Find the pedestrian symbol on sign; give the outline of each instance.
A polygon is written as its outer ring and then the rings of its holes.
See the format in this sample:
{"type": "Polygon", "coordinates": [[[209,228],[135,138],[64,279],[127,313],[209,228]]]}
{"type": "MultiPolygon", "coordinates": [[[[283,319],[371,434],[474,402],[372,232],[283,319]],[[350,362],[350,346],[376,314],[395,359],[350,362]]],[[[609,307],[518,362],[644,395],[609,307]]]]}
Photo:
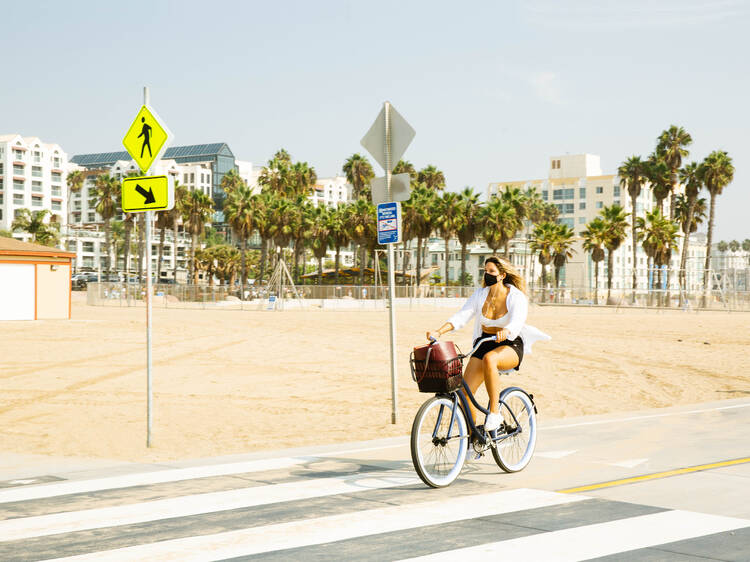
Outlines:
{"type": "Polygon", "coordinates": [[[151,135],[152,127],[148,125],[145,121],[145,117],[141,117],[141,121],[143,124],[141,132],[138,136],[139,139],[142,135],[144,137],[142,146],[141,147],[140,156],[143,157],[144,148],[148,147],[149,156],[153,156],[151,149],[150,140],[151,135]]]}

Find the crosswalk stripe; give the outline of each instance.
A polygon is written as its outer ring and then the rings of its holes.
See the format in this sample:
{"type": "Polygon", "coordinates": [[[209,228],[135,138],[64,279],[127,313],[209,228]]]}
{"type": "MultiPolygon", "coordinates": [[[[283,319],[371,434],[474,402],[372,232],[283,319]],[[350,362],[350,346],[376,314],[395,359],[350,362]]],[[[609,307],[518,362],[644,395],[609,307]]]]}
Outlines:
{"type": "Polygon", "coordinates": [[[6,541],[65,533],[181,517],[283,502],[415,484],[420,481],[412,472],[391,471],[380,473],[376,476],[364,476],[360,474],[352,476],[320,478],[270,485],[191,495],[119,506],[19,518],[0,521],[0,537],[6,541]]]}
{"type": "Polygon", "coordinates": [[[171,540],[56,559],[60,561],[87,561],[98,560],[119,561],[178,560],[182,562],[222,559],[313,545],[403,530],[525,510],[579,502],[589,498],[530,489],[517,489],[485,494],[450,498],[445,500],[375,509],[233,531],[211,535],[171,540]]]}
{"type": "Polygon", "coordinates": [[[85,493],[104,490],[182,481],[191,479],[283,469],[301,465],[313,461],[317,457],[284,457],[243,462],[161,470],[79,481],[68,481],[29,487],[0,490],[0,504],[5,503],[53,497],[79,493],[85,493]]]}
{"type": "Polygon", "coordinates": [[[460,560],[487,555],[500,554],[506,559],[517,557],[527,559],[531,557],[537,562],[561,562],[581,560],[604,556],[737,529],[750,526],[750,521],[741,519],[675,510],[640,516],[616,521],[536,534],[528,536],[406,559],[400,562],[436,562],[460,560]]]}

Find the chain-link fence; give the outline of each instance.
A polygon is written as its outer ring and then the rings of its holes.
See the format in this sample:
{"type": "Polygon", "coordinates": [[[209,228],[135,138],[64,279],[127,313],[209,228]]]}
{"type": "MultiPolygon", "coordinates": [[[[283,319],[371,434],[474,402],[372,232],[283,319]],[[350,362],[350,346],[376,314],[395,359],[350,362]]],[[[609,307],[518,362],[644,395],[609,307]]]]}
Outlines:
{"type": "MultiPolygon", "coordinates": [[[[154,286],[153,306],[167,308],[242,310],[327,309],[334,310],[369,309],[385,309],[388,301],[388,288],[381,285],[314,285],[296,286],[296,292],[290,287],[283,288],[283,294],[272,294],[263,288],[213,285],[158,284],[154,286]]],[[[693,310],[704,309],[750,311],[750,291],[715,289],[708,295],[700,293],[683,294],[681,299],[679,290],[639,290],[617,289],[609,292],[605,289],[594,290],[589,288],[547,288],[529,287],[530,302],[543,305],[595,306],[666,308],[693,310]]],[[[471,295],[477,287],[441,286],[395,286],[394,303],[398,308],[434,309],[459,306],[459,301],[471,295]]],[[[106,283],[89,283],[87,297],[88,305],[129,307],[145,305],[146,287],[142,284],[106,283]]]]}

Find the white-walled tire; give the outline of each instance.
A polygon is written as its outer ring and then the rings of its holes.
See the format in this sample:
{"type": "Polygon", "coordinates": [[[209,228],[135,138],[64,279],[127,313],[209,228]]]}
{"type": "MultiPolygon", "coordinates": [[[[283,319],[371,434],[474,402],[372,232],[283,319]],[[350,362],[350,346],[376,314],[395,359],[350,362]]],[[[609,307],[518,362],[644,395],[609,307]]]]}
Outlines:
{"type": "Polygon", "coordinates": [[[411,434],[411,455],[416,472],[424,483],[435,488],[448,486],[460,475],[468,450],[468,426],[462,409],[457,406],[448,438],[453,403],[449,398],[436,396],[430,399],[421,406],[413,422],[411,434]]]}
{"type": "Polygon", "coordinates": [[[501,394],[500,412],[507,427],[516,425],[510,413],[512,411],[520,427],[521,431],[498,442],[492,449],[493,458],[503,471],[511,473],[520,471],[525,468],[531,460],[535,448],[537,433],[536,415],[533,401],[526,392],[517,388],[511,388],[501,394]]]}

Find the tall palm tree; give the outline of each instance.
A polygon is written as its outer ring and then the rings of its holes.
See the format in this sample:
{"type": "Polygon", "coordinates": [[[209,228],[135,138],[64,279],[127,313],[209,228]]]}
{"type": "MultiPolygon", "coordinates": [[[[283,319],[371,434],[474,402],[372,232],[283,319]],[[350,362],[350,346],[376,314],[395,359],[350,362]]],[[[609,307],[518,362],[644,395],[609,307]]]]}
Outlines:
{"type": "Polygon", "coordinates": [[[240,188],[245,182],[240,176],[236,168],[232,168],[227,172],[225,173],[221,181],[220,186],[224,192],[224,193],[228,195],[240,188]]]}
{"type": "Polygon", "coordinates": [[[292,161],[282,158],[272,158],[262,170],[258,178],[258,184],[261,186],[262,192],[269,192],[281,197],[287,192],[289,177],[289,169],[292,161]]]}
{"type": "MultiPolygon", "coordinates": [[[[518,222],[518,231],[523,227],[523,222],[527,217],[528,205],[529,203],[523,191],[519,188],[510,186],[506,186],[504,190],[500,192],[500,198],[512,207],[515,211],[518,222]]],[[[509,249],[510,237],[505,244],[505,250],[504,254],[506,259],[509,259],[510,255],[509,249]]]]}
{"type": "Polygon", "coordinates": [[[368,246],[372,244],[376,237],[377,228],[376,223],[375,208],[370,202],[363,198],[359,198],[350,206],[348,230],[353,241],[359,246],[360,256],[360,285],[364,284],[364,272],[366,265],[366,253],[368,246]]]}
{"type": "Polygon", "coordinates": [[[205,232],[205,224],[210,221],[213,211],[213,203],[210,197],[199,191],[190,191],[184,196],[182,207],[182,217],[184,228],[191,236],[191,250],[190,263],[191,281],[193,284],[197,283],[197,265],[195,259],[196,251],[198,243],[198,238],[205,232]]]}
{"type": "Polygon", "coordinates": [[[706,248],[706,258],[703,277],[704,295],[704,307],[706,303],[710,288],[708,276],[710,265],[710,251],[712,242],[715,211],[716,197],[722,193],[724,188],[732,182],[735,170],[731,158],[726,151],[716,150],[707,156],[701,164],[699,177],[710,193],[710,203],[709,218],[706,248]]]}
{"type": "Polygon", "coordinates": [[[317,175],[315,169],[306,162],[297,162],[290,167],[289,174],[288,191],[287,196],[294,200],[300,196],[307,197],[311,194],[312,188],[315,184],[317,180],[317,175]]]}
{"type": "MultiPolygon", "coordinates": [[[[300,279],[299,266],[299,261],[300,255],[304,253],[305,241],[310,237],[309,226],[310,216],[314,207],[308,197],[302,194],[298,194],[290,212],[289,219],[292,230],[292,234],[291,238],[294,243],[294,278],[298,284],[300,279]]],[[[323,206],[322,202],[319,206],[323,206]]],[[[303,256],[303,263],[305,261],[303,256]]]]}
{"type": "Polygon", "coordinates": [[[663,159],[657,154],[651,154],[647,162],[646,174],[654,197],[661,213],[664,214],[664,200],[668,198],[674,186],[671,179],[671,172],[669,167],[663,159]]]}
{"type": "Polygon", "coordinates": [[[360,154],[356,153],[347,159],[342,168],[348,182],[352,185],[354,198],[364,198],[369,201],[371,198],[371,193],[370,182],[375,176],[372,166],[366,158],[360,154]]]}
{"type": "Polygon", "coordinates": [[[583,249],[591,254],[591,258],[594,263],[595,276],[594,291],[594,303],[598,305],[598,296],[599,262],[603,261],[605,254],[604,246],[607,240],[607,225],[601,217],[596,217],[586,225],[586,229],[580,233],[583,238],[583,249]]]}
{"type": "Polygon", "coordinates": [[[461,270],[460,283],[467,286],[466,277],[466,262],[467,246],[472,243],[476,239],[478,232],[478,218],[481,208],[478,201],[480,195],[475,193],[471,187],[465,187],[459,194],[457,215],[459,220],[456,230],[456,235],[461,245],[461,270]]]}
{"type": "Polygon", "coordinates": [[[417,238],[416,279],[417,286],[421,284],[421,275],[423,255],[423,245],[429,238],[435,228],[435,214],[437,195],[435,191],[428,189],[425,185],[417,183],[411,191],[410,198],[402,204],[402,220],[404,227],[404,238],[410,239],[417,238]]]}
{"type": "Polygon", "coordinates": [[[323,262],[330,244],[329,215],[328,207],[319,204],[317,207],[310,207],[308,212],[309,216],[309,226],[310,230],[309,243],[312,250],[313,254],[318,261],[318,285],[322,285],[323,266],[323,262]]]}
{"type": "Polygon", "coordinates": [[[105,232],[105,244],[107,248],[108,256],[108,271],[111,272],[114,265],[112,255],[111,232],[111,221],[117,210],[117,205],[118,199],[121,195],[121,184],[117,179],[106,174],[102,174],[96,178],[95,187],[95,193],[96,201],[95,210],[102,218],[104,222],[105,232]]]}
{"type": "Polygon", "coordinates": [[[543,287],[546,286],[546,266],[553,260],[554,245],[558,235],[558,224],[550,222],[542,222],[534,228],[530,249],[531,248],[532,253],[538,253],[538,260],[542,267],[541,283],[543,287]]]}
{"type": "Polygon", "coordinates": [[[557,224],[557,230],[552,249],[553,259],[553,263],[555,271],[555,289],[559,288],[559,283],[560,273],[562,269],[575,252],[573,248],[575,233],[572,227],[565,224],[557,224]]]}
{"type": "Polygon", "coordinates": [[[187,195],[187,190],[186,186],[180,185],[179,181],[175,180],[174,190],[175,203],[174,207],[167,212],[169,219],[168,224],[173,228],[173,277],[175,284],[177,280],[178,260],[178,231],[179,223],[182,217],[184,201],[187,195]]]}
{"type": "Polygon", "coordinates": [[[627,215],[623,207],[618,204],[614,204],[603,208],[600,214],[607,228],[607,239],[605,245],[608,253],[607,260],[607,282],[608,286],[607,299],[607,303],[610,304],[611,296],[611,289],[614,265],[614,253],[620,246],[626,237],[626,229],[628,225],[627,215]]]}
{"type": "Polygon", "coordinates": [[[347,205],[340,205],[329,210],[327,226],[330,237],[331,245],[335,250],[335,283],[338,284],[339,280],[340,258],[340,250],[349,243],[350,239],[349,233],[347,227],[347,205]]]}
{"type": "Polygon", "coordinates": [[[445,253],[445,285],[448,286],[449,282],[449,244],[450,240],[456,233],[460,218],[458,205],[459,197],[457,193],[451,192],[445,192],[437,200],[436,219],[435,226],[444,241],[445,253]]]}
{"type": "Polygon", "coordinates": [[[66,179],[67,189],[68,187],[67,210],[68,215],[66,223],[70,226],[71,220],[70,211],[71,207],[72,197],[74,193],[79,193],[83,186],[85,178],[82,172],[78,170],[68,172],[66,179]]]}
{"type": "Polygon", "coordinates": [[[636,228],[637,206],[636,201],[641,192],[642,188],[648,180],[648,166],[647,162],[642,161],[640,157],[634,155],[620,165],[618,169],[618,175],[620,178],[620,185],[626,188],[630,197],[631,203],[631,222],[632,258],[632,297],[631,302],[635,303],[637,284],[637,261],[636,228]]]}
{"type": "Polygon", "coordinates": [[[684,296],[687,294],[686,267],[689,245],[689,239],[690,233],[694,232],[693,228],[695,208],[699,193],[703,186],[700,176],[699,164],[692,162],[686,165],[680,172],[680,182],[685,185],[685,196],[678,195],[676,201],[675,209],[672,215],[681,222],[684,239],[681,255],[678,276],[679,282],[681,289],[679,299],[679,304],[682,308],[684,296]]]}
{"type": "MultiPolygon", "coordinates": [[[[666,164],[670,171],[671,192],[675,193],[678,182],[678,172],[682,164],[682,160],[687,157],[689,153],[685,147],[692,145],[692,137],[681,127],[672,124],[668,129],[664,130],[658,137],[657,142],[656,153],[666,164]]],[[[674,205],[670,205],[670,219],[674,219],[674,205]]]]}
{"type": "MultiPolygon", "coordinates": [[[[678,225],[665,216],[656,208],[654,211],[646,213],[645,218],[639,218],[639,236],[643,243],[644,249],[658,269],[658,287],[662,286],[662,268],[670,264],[672,253],[677,249],[678,225]]],[[[669,284],[669,272],[667,271],[666,283],[669,284]]],[[[668,304],[668,292],[663,303],[668,304]]]]}
{"type": "Polygon", "coordinates": [[[247,269],[246,264],[247,242],[251,236],[253,231],[253,220],[251,203],[253,194],[251,188],[246,185],[244,181],[240,180],[240,183],[232,188],[228,193],[227,197],[224,202],[224,212],[226,219],[234,234],[241,241],[240,267],[241,275],[240,279],[241,287],[240,293],[242,299],[244,294],[244,288],[247,282],[247,269]]]}
{"type": "Polygon", "coordinates": [[[399,174],[408,173],[410,177],[410,183],[415,182],[417,179],[418,174],[412,163],[408,161],[400,160],[393,169],[393,174],[399,174]]]}
{"type": "Polygon", "coordinates": [[[27,209],[23,208],[18,210],[16,215],[11,225],[11,230],[27,232],[31,235],[31,241],[50,246],[54,246],[58,243],[59,222],[53,221],[45,222],[47,215],[51,215],[51,211],[44,209],[36,211],[30,211],[27,209]]]}
{"type": "Polygon", "coordinates": [[[272,218],[271,207],[274,195],[268,192],[262,192],[259,194],[254,194],[251,201],[251,214],[253,218],[253,227],[258,233],[261,239],[261,253],[258,279],[258,283],[262,282],[264,278],[269,244],[272,238],[275,226],[272,218]]]}
{"type": "Polygon", "coordinates": [[[494,255],[500,247],[505,247],[506,251],[506,260],[508,257],[508,243],[515,235],[520,228],[521,222],[513,206],[500,198],[493,198],[483,207],[481,215],[482,231],[481,235],[494,255]]]}
{"type": "Polygon", "coordinates": [[[443,172],[438,169],[433,165],[428,165],[417,173],[417,182],[425,185],[429,189],[436,191],[443,190],[447,184],[443,172]]]}

